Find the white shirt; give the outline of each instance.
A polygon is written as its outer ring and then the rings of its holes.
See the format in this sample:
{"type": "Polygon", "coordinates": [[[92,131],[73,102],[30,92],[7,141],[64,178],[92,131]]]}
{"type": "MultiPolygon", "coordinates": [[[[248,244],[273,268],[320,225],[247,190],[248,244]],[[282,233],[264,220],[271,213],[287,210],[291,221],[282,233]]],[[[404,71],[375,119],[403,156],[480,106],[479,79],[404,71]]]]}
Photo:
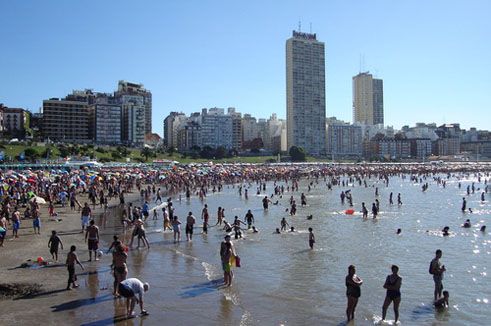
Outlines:
{"type": "Polygon", "coordinates": [[[120,282],[124,285],[132,289],[135,295],[140,294],[138,295],[143,295],[144,291],[144,283],[142,283],[139,279],[135,278],[130,278],[120,282]]]}

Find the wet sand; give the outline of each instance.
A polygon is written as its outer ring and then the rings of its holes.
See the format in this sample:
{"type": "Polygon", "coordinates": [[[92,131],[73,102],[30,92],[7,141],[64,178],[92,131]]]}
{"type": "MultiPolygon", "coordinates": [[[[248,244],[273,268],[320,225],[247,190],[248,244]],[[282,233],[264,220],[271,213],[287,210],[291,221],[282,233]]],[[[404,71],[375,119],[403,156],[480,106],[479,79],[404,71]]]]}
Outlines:
{"type": "MultiPolygon", "coordinates": [[[[60,221],[52,221],[49,217],[47,205],[41,205],[41,235],[34,234],[32,226],[32,220],[22,220],[18,239],[13,239],[9,228],[4,244],[0,249],[1,260],[0,269],[0,283],[10,287],[20,284],[21,288],[26,288],[26,292],[7,297],[0,295],[0,306],[1,324],[8,325],[17,325],[34,324],[41,321],[46,325],[81,324],[83,320],[72,319],[70,312],[77,308],[104,300],[113,300],[111,293],[112,285],[112,278],[109,274],[109,266],[111,262],[111,255],[105,255],[98,261],[88,262],[88,254],[87,245],[84,241],[84,236],[81,232],[80,214],[79,210],[71,211],[69,207],[62,208],[59,204],[54,207],[60,221]],[[76,271],[80,287],[71,291],[66,291],[67,271],[64,263],[68,252],[71,245],[76,245],[78,256],[85,268],[83,272],[78,265],[76,271]],[[51,231],[56,229],[63,243],[64,249],[59,251],[58,262],[54,262],[47,246],[51,231]],[[103,272],[107,278],[109,287],[106,296],[98,297],[94,300],[97,292],[94,287],[100,287],[99,283],[90,285],[103,272]],[[36,262],[37,257],[42,257],[50,263],[46,266],[40,267],[36,262]],[[23,268],[19,266],[26,263],[33,266],[23,268]],[[67,313],[52,313],[64,311],[67,313]]],[[[100,226],[101,242],[99,247],[107,248],[107,242],[117,230],[113,227],[119,220],[112,217],[119,204],[119,198],[113,198],[109,204],[106,222],[112,224],[105,228],[100,226]]],[[[98,205],[91,209],[98,225],[103,224],[103,209],[98,205]]],[[[136,191],[125,196],[126,202],[139,200],[139,195],[136,191]]],[[[82,205],[88,199],[85,194],[78,199],[82,205]]]]}

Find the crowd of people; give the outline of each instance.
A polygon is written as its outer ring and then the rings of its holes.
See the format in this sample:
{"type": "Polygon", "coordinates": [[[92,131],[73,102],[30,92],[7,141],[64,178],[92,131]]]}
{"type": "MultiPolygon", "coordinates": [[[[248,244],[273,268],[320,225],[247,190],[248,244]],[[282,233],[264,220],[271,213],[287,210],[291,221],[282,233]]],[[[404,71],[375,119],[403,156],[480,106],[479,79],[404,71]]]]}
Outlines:
{"type": "MultiPolygon", "coordinates": [[[[132,247],[135,236],[148,250],[150,245],[145,232],[145,224],[153,210],[153,220],[159,219],[157,208],[150,209],[150,202],[162,210],[163,231],[172,230],[175,244],[181,241],[181,222],[173,207],[172,196],[189,198],[194,195],[203,201],[209,193],[220,192],[225,184],[237,185],[239,195],[248,198],[248,192],[252,185],[257,185],[257,195],[266,190],[266,182],[273,182],[274,193],[261,199],[263,209],[268,210],[270,205],[277,205],[279,200],[273,201],[273,195],[283,196],[285,192],[298,192],[300,178],[309,179],[308,192],[315,183],[323,180],[330,191],[335,186],[355,185],[367,188],[367,179],[374,178],[388,186],[392,176],[400,176],[421,183],[423,192],[428,189],[427,177],[444,186],[446,180],[440,176],[461,173],[479,173],[479,183],[484,177],[481,198],[483,202],[488,191],[488,179],[491,166],[478,166],[448,165],[440,166],[415,164],[410,165],[234,165],[227,166],[210,164],[202,166],[176,166],[164,169],[123,167],[119,168],[76,169],[68,171],[0,171],[0,195],[1,199],[0,218],[0,246],[4,245],[8,230],[12,228],[12,239],[17,239],[21,221],[32,219],[34,234],[41,234],[41,217],[39,205],[49,205],[49,218],[57,218],[55,207],[69,206],[71,210],[80,210],[81,229],[89,249],[89,261],[99,259],[99,231],[95,223],[92,209],[98,206],[107,211],[110,199],[117,199],[122,208],[121,220],[125,230],[131,228],[131,241],[126,246],[116,234],[110,248],[114,280],[113,295],[127,297],[127,315],[133,317],[135,304],[139,302],[142,315],[147,313],[143,307],[143,293],[149,289],[149,285],[135,278],[128,278],[127,250],[132,247]],[[140,195],[141,207],[126,201],[126,195],[136,190],[140,195]],[[79,199],[87,195],[87,201],[82,205],[79,199]],[[161,201],[164,196],[169,196],[166,202],[161,201]]],[[[204,204],[200,215],[203,233],[207,233],[210,226],[220,226],[225,233],[225,238],[220,247],[220,258],[224,276],[224,285],[231,286],[234,275],[232,267],[241,265],[231,239],[240,239],[245,228],[258,232],[252,210],[248,210],[243,221],[236,215],[231,223],[226,220],[224,208],[218,207],[216,224],[210,225],[211,216],[208,206],[204,204]]],[[[400,303],[402,278],[398,274],[399,268],[394,264],[383,286],[387,291],[382,310],[382,318],[385,319],[388,307],[392,302],[396,321],[399,317],[398,308],[400,303]]],[[[449,292],[443,290],[442,278],[446,268],[439,262],[443,252],[438,249],[429,269],[435,283],[434,302],[436,307],[448,306],[449,292]]],[[[348,300],[346,314],[348,320],[353,319],[363,281],[357,276],[355,266],[350,264],[346,278],[346,293],[348,300]]],[[[72,245],[66,259],[68,274],[67,290],[78,287],[75,268],[77,264],[84,269],[76,253],[76,246],[72,245]]],[[[64,245],[54,229],[47,245],[53,259],[57,262],[59,248],[64,245]]],[[[187,241],[192,241],[197,218],[189,211],[185,219],[185,233],[187,241]]],[[[295,232],[295,228],[283,218],[274,233],[295,232]]],[[[340,193],[341,202],[353,207],[353,195],[350,190],[340,193]]],[[[293,194],[286,212],[291,216],[295,216],[298,209],[293,194]]],[[[371,206],[372,217],[376,219],[381,207],[376,197],[371,206]]],[[[314,249],[315,235],[310,226],[307,242],[310,249],[314,249]]],[[[368,218],[368,208],[362,202],[361,211],[363,218],[368,218]]],[[[300,199],[301,208],[307,204],[307,196],[301,192],[300,199]]],[[[402,195],[397,193],[397,205],[402,205],[402,195]]],[[[466,201],[464,197],[461,211],[466,211],[466,201]]],[[[468,194],[475,191],[474,185],[467,189],[468,194]]],[[[393,193],[390,193],[389,204],[393,205],[393,193]]],[[[443,234],[448,236],[448,227],[444,227],[443,234]]],[[[378,198],[378,187],[374,195],[378,198]]]]}

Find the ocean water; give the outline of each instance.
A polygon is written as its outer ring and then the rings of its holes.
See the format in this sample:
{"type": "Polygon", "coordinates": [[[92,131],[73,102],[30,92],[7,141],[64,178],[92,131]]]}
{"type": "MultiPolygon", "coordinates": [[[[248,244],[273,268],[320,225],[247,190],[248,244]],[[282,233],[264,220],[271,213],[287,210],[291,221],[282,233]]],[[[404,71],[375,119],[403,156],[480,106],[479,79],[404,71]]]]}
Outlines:
{"type": "MultiPolygon", "coordinates": [[[[473,176],[465,176],[459,190],[457,178],[449,178],[444,189],[431,178],[423,181],[429,183],[429,190],[422,192],[420,183],[415,183],[408,178],[392,177],[388,186],[373,178],[367,181],[368,187],[356,185],[334,186],[330,191],[323,180],[301,180],[298,192],[285,192],[282,198],[274,196],[273,201],[280,201],[265,211],[262,207],[262,197],[273,194],[273,182],[267,183],[266,191],[256,196],[257,184],[249,186],[249,200],[239,196],[237,186],[225,186],[220,193],[210,193],[202,203],[196,196],[190,200],[173,198],[176,213],[184,224],[188,210],[194,212],[199,226],[203,204],[207,202],[211,216],[210,223],[215,224],[217,207],[225,207],[225,219],[231,222],[236,214],[243,220],[248,209],[252,210],[259,233],[244,231],[244,239],[232,240],[243,266],[235,269],[234,284],[229,288],[220,288],[222,273],[219,252],[220,243],[225,233],[218,227],[211,227],[207,235],[197,226],[192,242],[186,242],[183,223],[181,243],[174,244],[171,231],[162,232],[162,216],[155,222],[149,219],[146,227],[151,249],[134,249],[129,252],[129,277],[137,277],[150,283],[150,291],[145,294],[145,306],[151,315],[130,321],[120,318],[124,312],[123,301],[102,301],[97,309],[92,306],[78,309],[72,313],[90,325],[106,324],[191,325],[343,325],[345,318],[346,301],[344,280],[350,263],[356,266],[357,274],[364,281],[355,317],[356,325],[373,325],[380,321],[385,292],[382,286],[392,264],[398,265],[402,279],[400,315],[401,325],[487,325],[491,317],[491,284],[488,274],[491,268],[491,234],[479,231],[482,224],[491,227],[491,193],[487,193],[485,202],[479,201],[484,185],[473,176]],[[432,306],[434,284],[427,268],[437,248],[443,250],[442,262],[447,268],[443,282],[444,288],[450,292],[450,309],[437,313],[432,306]],[[361,219],[361,202],[365,202],[369,210],[376,197],[380,201],[381,211],[377,219],[361,219]],[[341,205],[340,192],[350,189],[353,196],[355,215],[346,215],[347,203],[341,205]],[[298,232],[272,234],[283,216],[298,232]],[[286,212],[292,194],[297,202],[297,215],[293,217],[286,212]],[[314,250],[308,248],[308,227],[313,228],[316,239],[314,250]],[[467,204],[474,212],[461,213],[462,196],[467,198],[467,204]],[[465,188],[475,181],[476,192],[468,196],[465,188]],[[300,207],[300,195],[303,191],[307,197],[307,206],[300,207]],[[449,225],[451,235],[444,238],[439,230],[449,225]],[[473,226],[467,229],[460,227],[468,217],[473,226]],[[394,205],[389,205],[389,192],[394,192],[394,205]],[[397,193],[401,193],[403,205],[397,205],[397,193]],[[379,188],[379,196],[375,197],[375,187],[379,188]],[[311,191],[307,189],[310,182],[314,182],[311,191]],[[398,228],[402,229],[401,235],[395,234],[398,228]]],[[[110,294],[112,276],[101,271],[96,279],[86,281],[92,285],[94,297],[110,294]],[[100,284],[107,284],[110,289],[101,291],[100,284]]],[[[108,240],[119,222],[108,220],[102,230],[108,240]]],[[[388,311],[387,320],[394,320],[392,305],[388,311]]]]}

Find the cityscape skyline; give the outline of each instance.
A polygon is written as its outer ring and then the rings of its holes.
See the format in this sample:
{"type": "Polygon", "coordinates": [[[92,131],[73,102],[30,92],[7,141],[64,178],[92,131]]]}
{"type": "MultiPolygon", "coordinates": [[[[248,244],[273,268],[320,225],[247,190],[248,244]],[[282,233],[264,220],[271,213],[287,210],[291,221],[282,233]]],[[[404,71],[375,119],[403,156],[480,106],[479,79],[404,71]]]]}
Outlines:
{"type": "Polygon", "coordinates": [[[425,3],[418,1],[406,4],[383,1],[368,4],[358,1],[316,3],[306,9],[300,2],[286,1],[282,7],[283,15],[274,15],[279,5],[254,2],[237,5],[218,1],[207,3],[177,4],[114,2],[67,3],[56,1],[41,4],[33,1],[0,3],[1,12],[6,13],[5,26],[0,33],[3,45],[0,64],[3,77],[0,86],[0,102],[12,107],[22,107],[37,112],[44,99],[61,96],[77,89],[112,90],[114,81],[123,79],[144,84],[153,94],[153,131],[162,134],[162,120],[170,111],[195,112],[207,107],[232,107],[259,117],[267,117],[274,113],[280,118],[286,118],[284,41],[302,19],[302,31],[310,31],[309,21],[313,22],[312,30],[326,45],[326,115],[352,122],[352,76],[362,71],[368,71],[384,80],[384,106],[385,124],[398,128],[418,122],[459,123],[464,128],[490,129],[489,122],[484,119],[489,108],[491,94],[487,90],[491,87],[488,38],[491,24],[485,16],[491,7],[487,1],[463,2],[425,3]],[[132,17],[132,24],[125,27],[124,21],[132,17]],[[109,10],[114,11],[114,17],[104,14],[109,10]],[[461,24],[455,24],[455,17],[459,17],[461,24]],[[271,25],[271,17],[275,17],[275,24],[271,25]],[[377,35],[376,39],[366,35],[377,35]]]}

